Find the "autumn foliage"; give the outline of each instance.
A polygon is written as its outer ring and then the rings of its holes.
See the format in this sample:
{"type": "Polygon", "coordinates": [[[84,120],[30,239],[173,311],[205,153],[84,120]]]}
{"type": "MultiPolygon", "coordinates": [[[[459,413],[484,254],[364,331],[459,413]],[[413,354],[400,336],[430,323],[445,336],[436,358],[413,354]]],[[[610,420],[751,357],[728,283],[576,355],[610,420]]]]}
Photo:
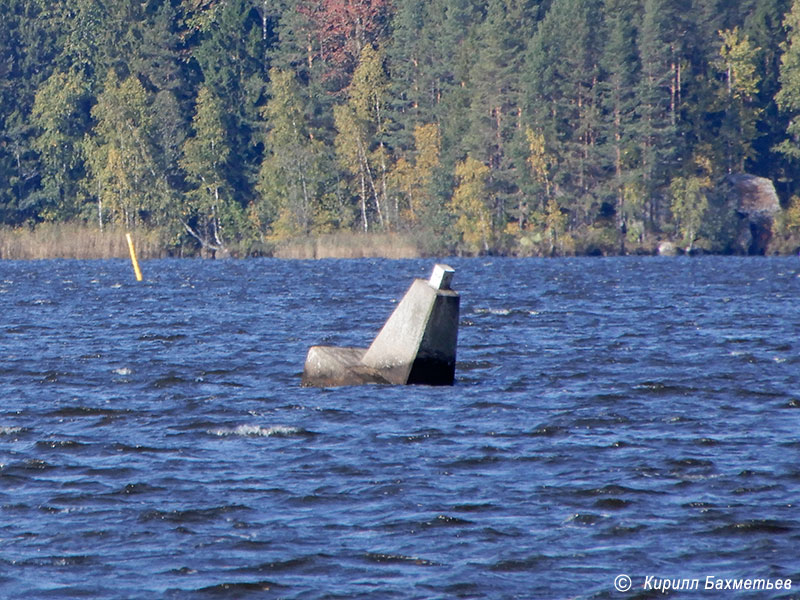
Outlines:
{"type": "Polygon", "coordinates": [[[329,66],[328,77],[352,72],[364,47],[376,41],[384,28],[389,14],[389,0],[309,0],[300,5],[299,11],[309,19],[313,29],[313,35],[318,45],[319,57],[329,66]]]}

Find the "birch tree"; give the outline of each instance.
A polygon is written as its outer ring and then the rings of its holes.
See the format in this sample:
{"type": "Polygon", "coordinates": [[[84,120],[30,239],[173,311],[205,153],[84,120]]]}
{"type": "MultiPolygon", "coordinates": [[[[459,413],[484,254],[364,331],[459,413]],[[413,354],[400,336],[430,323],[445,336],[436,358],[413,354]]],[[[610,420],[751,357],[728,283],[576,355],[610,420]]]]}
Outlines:
{"type": "Polygon", "coordinates": [[[265,139],[265,154],[260,169],[257,190],[260,195],[259,214],[262,221],[277,238],[310,233],[322,209],[321,198],[324,191],[324,149],[321,142],[315,139],[310,129],[303,105],[299,87],[292,72],[275,68],[270,71],[271,97],[262,112],[267,128],[265,139]]]}
{"type": "Polygon", "coordinates": [[[104,215],[129,229],[139,225],[148,212],[158,208],[158,189],[157,167],[150,138],[150,115],[147,103],[147,93],[137,78],[132,75],[121,82],[112,68],[107,75],[103,90],[91,112],[96,123],[84,145],[90,172],[89,190],[97,197],[99,219],[102,227],[104,215]]]}
{"type": "Polygon", "coordinates": [[[198,94],[192,128],[194,135],[188,138],[183,145],[183,155],[180,163],[192,188],[187,192],[180,219],[186,231],[200,243],[202,249],[213,256],[226,245],[225,223],[233,209],[229,187],[226,178],[226,164],[231,152],[223,117],[222,104],[207,87],[202,87],[198,94]]]}
{"type": "Polygon", "coordinates": [[[388,177],[391,165],[385,138],[388,128],[387,106],[389,85],[383,65],[383,53],[367,45],[362,50],[360,60],[347,91],[347,102],[334,108],[334,121],[337,132],[335,146],[340,163],[351,176],[358,194],[362,228],[365,232],[369,230],[368,204],[371,200],[379,227],[389,229],[392,225],[392,216],[388,211],[388,177]]]}

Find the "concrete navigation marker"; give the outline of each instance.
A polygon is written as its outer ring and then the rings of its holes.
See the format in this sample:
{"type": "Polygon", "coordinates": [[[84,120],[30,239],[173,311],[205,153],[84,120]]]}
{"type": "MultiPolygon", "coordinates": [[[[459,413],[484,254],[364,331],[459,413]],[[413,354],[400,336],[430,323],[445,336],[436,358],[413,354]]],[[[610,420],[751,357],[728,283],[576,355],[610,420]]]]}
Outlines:
{"type": "Polygon", "coordinates": [[[313,346],[308,351],[301,382],[306,387],[326,387],[369,384],[409,384],[450,385],[454,384],[460,296],[449,287],[455,271],[447,265],[436,264],[430,280],[416,279],[376,337],[369,348],[356,348],[321,346],[313,346]]]}

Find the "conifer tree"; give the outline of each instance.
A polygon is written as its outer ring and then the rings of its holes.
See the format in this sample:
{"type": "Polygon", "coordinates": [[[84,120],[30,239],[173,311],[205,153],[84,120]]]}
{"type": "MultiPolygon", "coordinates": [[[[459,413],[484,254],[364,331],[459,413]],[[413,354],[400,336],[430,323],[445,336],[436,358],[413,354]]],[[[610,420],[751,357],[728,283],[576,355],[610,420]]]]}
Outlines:
{"type": "MultiPolygon", "coordinates": [[[[395,120],[403,125],[402,132],[407,136],[416,123],[432,119],[432,103],[426,89],[424,63],[427,41],[425,37],[426,2],[422,0],[408,0],[397,4],[392,20],[392,35],[387,51],[389,70],[392,86],[392,104],[389,109],[393,111],[395,120]]],[[[409,139],[404,139],[405,144],[409,143],[409,139]]]]}
{"type": "Polygon", "coordinates": [[[785,132],[786,123],[779,110],[774,99],[780,87],[779,79],[781,50],[780,46],[785,34],[782,25],[783,16],[790,4],[790,0],[759,0],[747,16],[744,22],[743,32],[748,36],[754,46],[761,49],[758,56],[757,73],[760,78],[759,90],[754,104],[761,109],[758,125],[760,135],[753,141],[754,157],[749,163],[749,169],[753,172],[770,175],[773,180],[787,180],[786,167],[786,157],[774,151],[773,145],[785,132]]]}
{"type": "Polygon", "coordinates": [[[626,199],[630,197],[632,172],[635,167],[636,143],[636,102],[635,91],[638,78],[638,67],[635,24],[637,3],[627,0],[606,0],[605,6],[607,37],[602,58],[602,65],[606,74],[601,86],[605,117],[603,127],[604,161],[613,170],[613,178],[609,186],[609,191],[614,200],[617,225],[621,233],[628,229],[627,216],[631,215],[634,221],[639,221],[641,216],[632,214],[631,206],[626,206],[626,199]]]}
{"type": "Polygon", "coordinates": [[[676,25],[680,20],[672,0],[646,0],[639,38],[639,56],[641,71],[636,100],[638,106],[637,115],[638,129],[636,133],[639,143],[639,182],[649,204],[649,221],[654,225],[661,217],[662,204],[660,200],[668,181],[668,176],[676,161],[678,113],[681,86],[679,73],[680,59],[676,39],[676,25]]]}
{"type": "Polygon", "coordinates": [[[572,199],[566,208],[571,212],[575,223],[583,223],[590,219],[600,173],[600,151],[599,138],[601,131],[599,52],[601,47],[598,4],[593,0],[556,0],[543,20],[529,47],[527,61],[525,111],[528,123],[534,130],[543,135],[548,145],[552,147],[552,183],[554,188],[572,199]]]}
{"type": "Polygon", "coordinates": [[[39,192],[41,170],[34,144],[36,131],[29,121],[37,90],[51,75],[59,47],[60,33],[50,16],[49,4],[42,1],[4,0],[0,3],[0,98],[0,168],[5,184],[0,186],[0,211],[8,214],[11,221],[17,223],[27,219],[36,220],[42,198],[39,192]]]}
{"type": "MultiPolygon", "coordinates": [[[[475,2],[465,2],[461,0],[431,0],[425,7],[424,28],[419,34],[422,45],[419,77],[421,90],[419,116],[417,123],[436,122],[440,128],[442,143],[442,162],[445,169],[451,174],[456,162],[462,160],[466,150],[463,143],[469,127],[469,120],[464,117],[469,113],[470,101],[470,74],[476,53],[475,25],[479,22],[481,13],[475,2]]],[[[442,191],[444,201],[448,200],[453,189],[446,185],[442,191]]]]}
{"type": "Polygon", "coordinates": [[[196,22],[198,41],[191,54],[201,72],[204,86],[209,88],[215,97],[224,102],[226,108],[223,115],[230,142],[236,149],[228,158],[228,179],[232,185],[230,191],[233,200],[243,207],[252,197],[252,188],[260,159],[258,139],[260,124],[259,110],[265,98],[269,66],[263,62],[266,50],[272,40],[263,40],[262,23],[258,12],[253,10],[249,0],[230,0],[225,2],[204,4],[197,12],[203,18],[196,22]]]}
{"type": "Polygon", "coordinates": [[[522,123],[519,74],[524,60],[524,43],[532,34],[536,20],[538,3],[516,0],[489,0],[486,16],[478,29],[477,38],[478,53],[470,73],[470,92],[469,129],[464,140],[467,152],[490,167],[489,183],[497,203],[493,210],[497,224],[503,224],[515,209],[521,221],[523,200],[518,173],[524,169],[525,151],[520,153],[518,140],[524,138],[522,123]]]}

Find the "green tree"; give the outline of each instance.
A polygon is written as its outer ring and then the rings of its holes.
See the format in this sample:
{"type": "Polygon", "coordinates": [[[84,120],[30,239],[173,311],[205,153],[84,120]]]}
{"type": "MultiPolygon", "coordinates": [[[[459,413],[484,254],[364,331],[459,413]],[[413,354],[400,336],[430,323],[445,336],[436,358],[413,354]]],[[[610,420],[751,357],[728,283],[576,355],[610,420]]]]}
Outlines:
{"type": "Polygon", "coordinates": [[[82,211],[79,181],[83,176],[82,140],[89,122],[87,84],[79,72],[64,73],[56,72],[37,91],[30,120],[39,132],[32,145],[38,153],[41,166],[41,189],[39,193],[43,199],[39,209],[39,216],[46,220],[66,220],[78,216],[82,211]]]}
{"type": "Polygon", "coordinates": [[[334,121],[337,132],[335,144],[339,162],[354,179],[360,206],[362,228],[366,232],[369,227],[367,206],[372,199],[379,226],[383,228],[390,228],[393,220],[388,203],[388,177],[391,165],[385,138],[389,126],[386,105],[389,86],[383,65],[383,53],[367,45],[362,50],[360,60],[347,91],[347,103],[334,107],[334,121]]]}
{"type": "Polygon", "coordinates": [[[627,217],[631,212],[625,204],[633,188],[631,181],[636,164],[636,101],[635,92],[639,74],[635,24],[637,3],[627,0],[606,0],[604,7],[606,18],[607,37],[602,57],[602,65],[606,74],[601,86],[605,116],[602,138],[604,146],[604,159],[613,171],[613,178],[609,186],[609,191],[614,200],[617,228],[625,233],[631,225],[627,217]]]}
{"type": "Polygon", "coordinates": [[[263,61],[273,40],[271,35],[264,39],[263,24],[259,13],[254,9],[250,0],[227,0],[223,2],[203,2],[191,0],[190,4],[195,5],[193,12],[196,40],[191,49],[193,64],[199,68],[203,85],[225,102],[226,108],[223,115],[230,142],[237,150],[229,156],[227,163],[228,172],[227,177],[232,186],[229,192],[237,203],[243,206],[253,197],[252,192],[261,158],[259,145],[261,134],[260,109],[265,99],[269,65],[263,61]]]}
{"type": "Polygon", "coordinates": [[[669,176],[676,163],[678,113],[681,92],[680,59],[678,40],[681,25],[683,21],[678,12],[682,8],[671,0],[645,0],[644,13],[639,36],[640,80],[636,90],[636,100],[638,107],[636,136],[639,141],[638,179],[647,199],[650,225],[655,225],[661,218],[661,199],[663,190],[668,184],[669,176]]]}
{"type": "Polygon", "coordinates": [[[521,112],[521,88],[519,74],[523,70],[525,42],[533,34],[538,12],[538,2],[523,0],[489,0],[486,9],[486,17],[477,29],[477,54],[470,70],[468,91],[470,99],[470,107],[467,116],[469,123],[462,149],[486,164],[490,170],[488,181],[496,204],[493,208],[494,219],[501,227],[514,212],[518,221],[524,222],[524,196],[520,187],[519,172],[523,171],[526,158],[521,112]]]}
{"type": "Polygon", "coordinates": [[[758,126],[761,135],[754,140],[753,145],[755,157],[750,162],[750,170],[768,177],[776,181],[789,179],[787,157],[774,150],[775,141],[782,139],[786,129],[786,123],[774,99],[780,88],[779,78],[781,49],[779,44],[785,39],[782,24],[783,17],[789,6],[789,0],[759,0],[746,17],[743,30],[748,36],[754,46],[761,48],[758,57],[757,72],[761,80],[755,105],[761,109],[758,126]]]}
{"type": "Polygon", "coordinates": [[[43,197],[39,192],[41,171],[34,145],[37,130],[28,122],[37,90],[50,76],[60,43],[60,35],[48,17],[48,3],[41,0],[0,0],[0,12],[2,19],[0,26],[0,118],[0,173],[3,183],[0,187],[0,211],[7,223],[17,223],[37,220],[43,197]]]}
{"type": "Polygon", "coordinates": [[[408,137],[402,143],[410,146],[410,134],[418,124],[437,123],[441,137],[441,152],[442,172],[447,174],[438,178],[440,189],[436,192],[442,203],[448,202],[452,193],[452,174],[455,164],[464,157],[466,150],[464,139],[469,128],[469,120],[464,117],[470,112],[470,72],[475,59],[476,48],[475,29],[482,17],[482,3],[459,0],[430,0],[421,7],[421,13],[417,18],[422,24],[422,28],[416,31],[413,23],[405,26],[401,36],[394,39],[390,49],[390,71],[392,75],[393,97],[397,99],[394,116],[408,137]],[[397,67],[406,64],[405,70],[397,67]],[[414,43],[406,43],[413,37],[414,43]]]}
{"type": "Polygon", "coordinates": [[[554,189],[572,199],[567,207],[576,225],[591,219],[602,171],[599,137],[602,130],[600,95],[600,50],[602,46],[600,37],[599,6],[595,0],[555,0],[531,41],[527,55],[525,112],[528,125],[552,144],[551,181],[554,189]]]}
{"type": "Polygon", "coordinates": [[[780,109],[792,116],[786,130],[786,139],[781,141],[775,149],[794,160],[800,159],[800,0],[794,0],[790,10],[785,17],[783,25],[787,32],[787,39],[781,46],[783,53],[781,57],[780,78],[780,89],[775,98],[776,102],[780,109]]]}
{"type": "Polygon", "coordinates": [[[112,68],[107,75],[103,90],[91,112],[95,125],[85,140],[84,147],[90,172],[88,192],[97,198],[99,225],[103,227],[105,215],[129,229],[140,224],[149,212],[161,209],[160,202],[163,189],[159,187],[153,148],[150,136],[150,115],[147,94],[138,79],[132,76],[121,82],[112,68]]]}
{"type": "Polygon", "coordinates": [[[234,233],[234,226],[237,220],[241,220],[241,215],[237,215],[237,207],[231,198],[230,184],[227,179],[227,163],[232,151],[223,119],[222,103],[209,88],[204,86],[199,91],[192,125],[193,135],[185,140],[180,164],[186,173],[187,180],[192,187],[187,193],[180,219],[186,231],[199,242],[203,251],[212,257],[220,250],[224,250],[234,233]]]}
{"type": "Polygon", "coordinates": [[[671,205],[671,210],[675,220],[677,230],[682,238],[682,242],[686,247],[687,252],[692,250],[693,246],[697,239],[704,219],[709,209],[709,204],[707,196],[708,186],[704,179],[694,176],[686,177],[680,176],[673,179],[670,185],[671,205]]]}
{"type": "Polygon", "coordinates": [[[718,32],[721,39],[720,59],[717,63],[719,71],[724,78],[723,103],[725,116],[721,132],[726,152],[726,166],[729,173],[735,170],[744,172],[746,160],[755,158],[753,142],[759,134],[757,128],[758,120],[761,110],[755,103],[760,79],[757,69],[759,48],[754,47],[747,36],[742,34],[737,26],[732,29],[718,32]]]}
{"type": "Polygon", "coordinates": [[[327,219],[322,200],[325,194],[325,151],[321,142],[313,138],[304,110],[301,93],[293,72],[273,68],[270,72],[271,98],[262,111],[268,127],[266,137],[266,149],[260,171],[257,189],[261,196],[259,211],[260,221],[272,230],[273,235],[278,238],[311,232],[316,224],[327,219]]]}

